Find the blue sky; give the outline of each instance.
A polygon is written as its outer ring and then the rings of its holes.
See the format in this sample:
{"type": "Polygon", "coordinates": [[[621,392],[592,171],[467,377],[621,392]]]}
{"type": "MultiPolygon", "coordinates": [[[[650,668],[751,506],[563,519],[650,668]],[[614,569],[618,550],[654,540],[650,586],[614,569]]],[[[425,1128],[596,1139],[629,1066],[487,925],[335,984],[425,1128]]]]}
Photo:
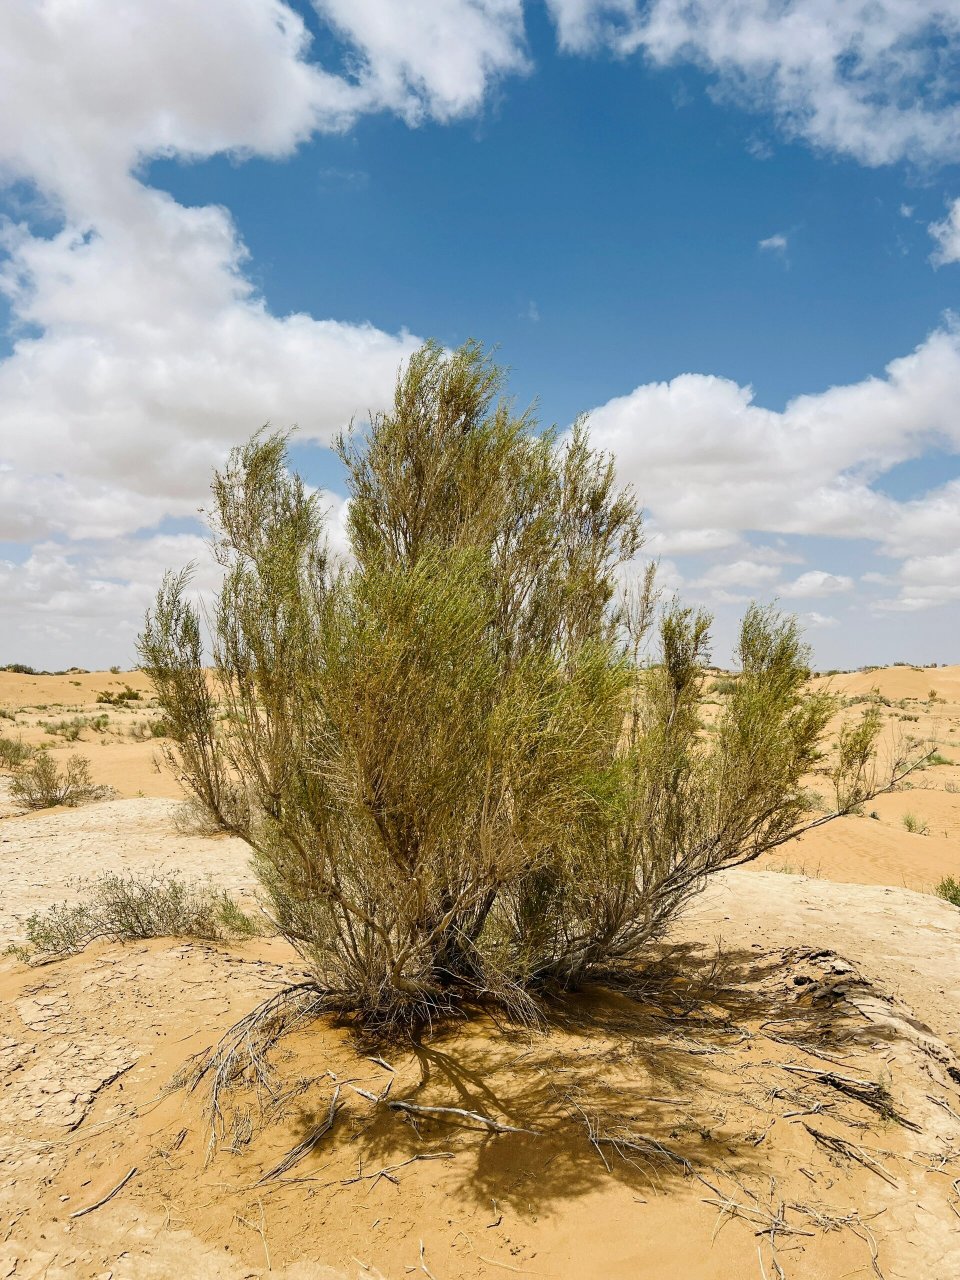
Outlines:
{"type": "Polygon", "coordinates": [[[134,634],[163,567],[202,554],[200,507],[213,464],[265,419],[302,428],[294,460],[312,482],[331,490],[334,541],[342,532],[342,484],[326,443],[344,422],[386,402],[398,364],[420,338],[497,343],[517,399],[563,427],[584,410],[648,510],[649,553],[661,559],[663,584],[717,611],[717,659],[728,658],[736,618],[749,598],[776,598],[802,615],[820,666],[960,659],[960,338],[953,316],[960,274],[960,5],[808,0],[788,4],[611,0],[321,0],[305,2],[144,0],[132,22],[103,0],[88,0],[67,17],[53,4],[16,0],[0,19],[0,292],[5,333],[0,341],[0,659],[54,666],[132,661],[134,634]]]}

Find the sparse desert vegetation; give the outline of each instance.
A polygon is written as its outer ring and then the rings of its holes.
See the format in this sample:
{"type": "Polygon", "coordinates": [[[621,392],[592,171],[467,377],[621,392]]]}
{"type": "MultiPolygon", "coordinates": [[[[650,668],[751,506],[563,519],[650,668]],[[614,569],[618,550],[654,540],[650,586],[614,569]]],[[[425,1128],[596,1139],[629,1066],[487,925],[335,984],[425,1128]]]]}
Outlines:
{"type": "Polygon", "coordinates": [[[14,946],[14,954],[30,963],[45,962],[77,953],[97,940],[127,941],[166,937],[214,940],[253,935],[258,929],[253,919],[244,913],[227,894],[203,882],[188,882],[177,876],[154,871],[138,875],[105,872],[91,881],[76,884],[73,899],[54,904],[43,911],[30,914],[23,923],[26,945],[14,946]]]}

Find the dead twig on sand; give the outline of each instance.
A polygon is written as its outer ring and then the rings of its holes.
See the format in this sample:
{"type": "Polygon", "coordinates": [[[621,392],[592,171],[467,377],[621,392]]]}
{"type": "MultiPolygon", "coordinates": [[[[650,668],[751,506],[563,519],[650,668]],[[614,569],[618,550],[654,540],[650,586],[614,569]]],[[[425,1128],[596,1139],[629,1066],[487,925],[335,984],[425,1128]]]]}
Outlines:
{"type": "MultiPolygon", "coordinates": [[[[415,1104],[399,1100],[385,1102],[389,1109],[417,1116],[452,1118],[472,1121],[479,1124],[492,1133],[517,1133],[538,1136],[541,1131],[504,1124],[480,1113],[458,1108],[415,1104]]],[[[374,1101],[380,1100],[374,1097],[374,1101]]]]}
{"type": "Polygon", "coordinates": [[[803,1122],[803,1126],[812,1137],[829,1151],[860,1163],[866,1168],[875,1173],[890,1185],[897,1188],[898,1184],[895,1178],[866,1152],[847,1140],[827,1134],[810,1126],[803,1122]]]}
{"type": "Polygon", "coordinates": [[[896,1110],[892,1104],[888,1090],[878,1082],[830,1071],[826,1071],[794,1064],[780,1063],[780,1068],[785,1071],[811,1078],[861,1103],[881,1116],[915,1132],[921,1132],[921,1128],[896,1110]]]}
{"type": "Polygon", "coordinates": [[[421,1238],[419,1242],[419,1246],[420,1268],[430,1280],[437,1280],[437,1278],[428,1267],[425,1260],[424,1251],[424,1244],[421,1238]]]}
{"type": "Polygon", "coordinates": [[[943,1100],[929,1094],[927,1096],[928,1100],[944,1110],[954,1119],[960,1122],[960,1115],[950,1107],[948,1103],[943,1100]]]}
{"type": "Polygon", "coordinates": [[[383,1167],[372,1173],[363,1173],[361,1169],[355,1177],[340,1180],[339,1185],[348,1186],[367,1180],[373,1181],[374,1187],[380,1178],[384,1178],[395,1185],[399,1185],[399,1181],[394,1175],[395,1171],[420,1161],[447,1159],[454,1158],[455,1152],[433,1152],[431,1153],[419,1153],[401,1162],[383,1167]]]}
{"type": "Polygon", "coordinates": [[[266,1241],[266,1216],[264,1212],[264,1203],[257,1197],[257,1203],[260,1207],[260,1222],[252,1222],[246,1217],[241,1217],[238,1213],[234,1213],[234,1218],[242,1226],[246,1226],[259,1235],[261,1244],[264,1245],[264,1255],[266,1259],[266,1270],[273,1271],[273,1265],[270,1261],[270,1246],[266,1241]]]}
{"type": "Polygon", "coordinates": [[[262,1176],[254,1186],[259,1186],[289,1170],[314,1149],[323,1137],[331,1130],[340,1107],[339,1098],[341,1086],[338,1082],[334,1088],[326,1118],[311,1134],[295,1147],[276,1165],[262,1176]]]}
{"type": "Polygon", "coordinates": [[[71,1219],[80,1218],[102,1207],[115,1197],[138,1171],[135,1165],[127,1173],[111,1190],[95,1203],[70,1214],[71,1219]]]}

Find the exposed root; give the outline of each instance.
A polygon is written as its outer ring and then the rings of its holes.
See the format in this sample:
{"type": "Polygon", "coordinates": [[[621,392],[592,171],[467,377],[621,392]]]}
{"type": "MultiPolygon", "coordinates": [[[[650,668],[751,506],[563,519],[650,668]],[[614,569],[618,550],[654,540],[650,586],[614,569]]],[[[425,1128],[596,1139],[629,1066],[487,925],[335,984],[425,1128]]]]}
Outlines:
{"type": "Polygon", "coordinates": [[[269,1051],[280,1039],[298,1026],[322,1013],[328,1007],[329,999],[311,980],[285,987],[267,999],[231,1027],[214,1047],[197,1056],[177,1081],[193,1092],[205,1078],[210,1077],[209,1109],[211,1120],[211,1134],[207,1159],[226,1134],[227,1127],[220,1101],[222,1093],[243,1075],[252,1080],[260,1097],[265,1091],[274,1100],[273,1075],[268,1058],[269,1051]]]}

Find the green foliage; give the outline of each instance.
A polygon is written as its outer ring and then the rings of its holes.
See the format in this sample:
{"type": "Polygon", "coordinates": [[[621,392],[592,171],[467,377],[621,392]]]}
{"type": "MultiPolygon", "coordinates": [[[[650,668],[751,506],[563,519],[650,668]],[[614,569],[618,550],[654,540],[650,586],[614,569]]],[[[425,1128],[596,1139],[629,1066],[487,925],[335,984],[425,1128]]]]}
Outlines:
{"type": "Polygon", "coordinates": [[[729,676],[721,676],[710,685],[709,691],[718,693],[723,697],[728,696],[736,691],[736,679],[729,676]]]}
{"type": "Polygon", "coordinates": [[[20,663],[10,663],[0,667],[0,670],[7,672],[19,674],[32,675],[45,674],[35,670],[33,667],[20,663]]]}
{"type": "Polygon", "coordinates": [[[22,741],[22,738],[13,739],[5,737],[0,737],[0,767],[8,769],[16,769],[30,759],[33,754],[33,748],[22,741]]]}
{"type": "Polygon", "coordinates": [[[882,728],[882,717],[878,706],[873,704],[866,707],[858,721],[844,723],[841,727],[836,745],[835,760],[829,776],[833,784],[837,811],[847,813],[857,809],[878,790],[876,767],[876,742],[882,728]]]}
{"type": "Polygon", "coordinates": [[[940,897],[955,906],[960,908],[960,883],[954,877],[950,876],[940,881],[935,889],[935,893],[940,897]]]}
{"type": "Polygon", "coordinates": [[[949,766],[955,763],[937,751],[935,751],[926,757],[926,766],[949,766]]]}
{"type": "Polygon", "coordinates": [[[929,835],[929,829],[928,824],[912,813],[908,812],[903,815],[902,820],[903,825],[910,834],[929,835]]]}
{"type": "Polygon", "coordinates": [[[95,785],[91,780],[89,761],[78,755],[67,757],[62,771],[46,750],[38,750],[30,761],[19,768],[15,774],[10,791],[14,799],[32,809],[38,809],[60,805],[74,806],[105,797],[111,793],[111,788],[95,785]]]}
{"type": "Polygon", "coordinates": [[[144,719],[136,721],[127,728],[127,735],[137,741],[144,741],[156,738],[168,737],[170,733],[170,725],[163,716],[153,719],[144,719]]]}
{"type": "Polygon", "coordinates": [[[78,886],[78,896],[85,895],[82,900],[65,902],[29,916],[25,922],[28,947],[15,949],[21,958],[41,962],[76,953],[98,939],[121,941],[170,936],[218,940],[233,936],[247,937],[257,933],[256,923],[241,910],[227,894],[206,884],[190,884],[173,875],[154,872],[142,876],[107,873],[78,886]]]}
{"type": "MultiPolygon", "coordinates": [[[[318,501],[286,469],[286,437],[261,434],[236,451],[213,483],[215,552],[225,576],[212,617],[213,673],[205,671],[199,613],[188,601],[189,572],[166,577],[140,640],[141,656],[176,744],[171,752],[198,804],[223,827],[248,839],[279,925],[328,992],[374,1027],[414,1023],[473,999],[494,999],[521,1017],[536,1018],[538,991],[635,962],[711,872],[751,860],[803,830],[808,806],[802,780],[817,763],[834,700],[808,691],[809,657],[795,622],[754,606],[742,622],[737,665],[709,734],[703,716],[711,618],[672,602],[656,613],[652,570],[626,595],[617,586],[641,544],[640,515],[631,492],[617,489],[612,460],[591,450],[582,422],[565,438],[535,430],[501,398],[502,374],[474,343],[448,355],[432,343],[414,354],[398,382],[393,408],[338,442],[349,490],[350,565],[331,562],[318,501]]],[[[865,799],[879,717],[872,707],[861,724],[845,732],[831,777],[843,812],[865,799]]]]}
{"type": "Polygon", "coordinates": [[[104,690],[97,693],[97,703],[118,707],[122,707],[133,701],[140,701],[141,693],[128,685],[121,690],[117,691],[104,690]]]}
{"type": "Polygon", "coordinates": [[[109,727],[109,717],[106,713],[93,717],[75,716],[70,719],[62,719],[57,722],[42,721],[41,726],[49,735],[62,737],[67,741],[73,742],[79,739],[83,731],[88,729],[96,733],[104,733],[109,727]]]}

